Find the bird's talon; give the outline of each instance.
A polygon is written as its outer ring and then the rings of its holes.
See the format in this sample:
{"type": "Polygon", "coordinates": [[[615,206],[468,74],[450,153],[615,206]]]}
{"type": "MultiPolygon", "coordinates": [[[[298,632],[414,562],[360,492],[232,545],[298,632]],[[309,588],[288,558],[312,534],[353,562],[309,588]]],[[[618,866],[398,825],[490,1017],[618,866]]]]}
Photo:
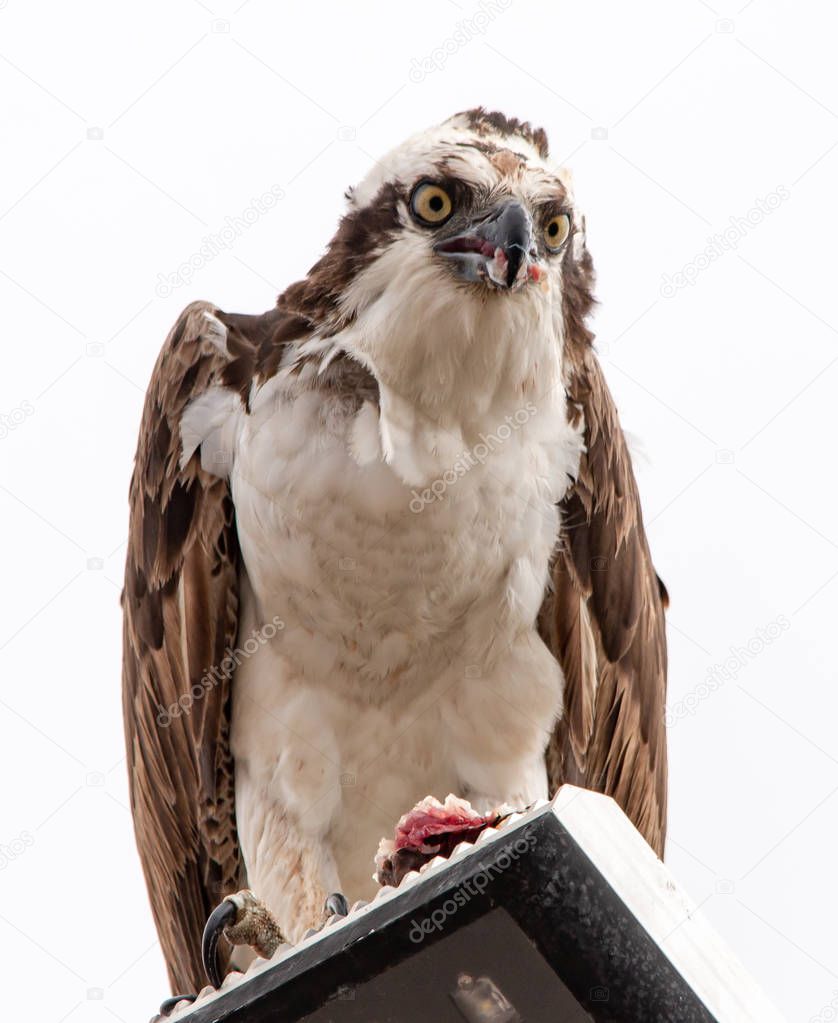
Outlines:
{"type": "Polygon", "coordinates": [[[247,945],[262,957],[270,960],[276,950],[285,940],[277,923],[269,911],[251,891],[243,890],[233,895],[227,896],[211,914],[205,926],[202,942],[202,958],[207,977],[214,988],[219,988],[223,980],[219,963],[218,942],[222,934],[234,946],[247,945]]]}
{"type": "Polygon", "coordinates": [[[344,917],[348,915],[349,911],[349,907],[347,899],[341,892],[330,894],[325,901],[324,911],[327,917],[344,917]]]}
{"type": "Polygon", "coordinates": [[[194,1002],[197,998],[197,994],[177,994],[164,1000],[161,1004],[156,1019],[166,1018],[169,1017],[177,1004],[182,1001],[194,1002]]]}
{"type": "Polygon", "coordinates": [[[235,922],[238,914],[237,907],[229,897],[223,900],[211,913],[205,925],[202,938],[202,960],[208,981],[216,989],[220,987],[223,979],[220,969],[218,957],[218,947],[219,939],[228,927],[235,922]]]}

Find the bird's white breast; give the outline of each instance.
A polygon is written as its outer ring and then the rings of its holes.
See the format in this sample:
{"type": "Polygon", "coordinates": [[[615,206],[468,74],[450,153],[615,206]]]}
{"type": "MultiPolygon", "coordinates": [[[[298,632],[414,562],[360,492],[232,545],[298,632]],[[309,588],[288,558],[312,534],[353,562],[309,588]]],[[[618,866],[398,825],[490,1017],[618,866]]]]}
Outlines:
{"type": "Polygon", "coordinates": [[[318,391],[295,393],[278,381],[266,389],[238,430],[231,479],[245,570],[242,634],[276,618],[285,624],[277,636],[241,665],[235,675],[232,743],[237,765],[237,809],[245,859],[249,858],[245,806],[259,800],[251,815],[287,812],[305,834],[332,842],[341,887],[353,898],[365,893],[376,843],[420,797],[457,791],[479,803],[528,802],[547,793],[542,752],[560,707],[561,673],[534,630],[559,526],[557,505],[578,465],[581,438],[567,423],[562,388],[551,390],[545,399],[502,403],[464,432],[470,442],[454,461],[445,446],[419,440],[421,457],[398,452],[426,473],[422,485],[407,484],[393,465],[385,462],[378,409],[366,403],[360,412],[318,391]]]}

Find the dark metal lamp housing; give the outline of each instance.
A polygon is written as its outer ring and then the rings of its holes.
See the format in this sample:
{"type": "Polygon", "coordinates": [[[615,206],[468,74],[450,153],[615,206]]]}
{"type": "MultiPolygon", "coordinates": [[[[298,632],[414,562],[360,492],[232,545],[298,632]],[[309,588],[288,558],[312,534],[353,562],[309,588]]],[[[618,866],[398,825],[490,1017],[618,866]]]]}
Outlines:
{"type": "Polygon", "coordinates": [[[176,1010],[171,1019],[188,1023],[529,1023],[710,1023],[780,1023],[781,1017],[672,880],[668,872],[611,799],[573,786],[563,786],[553,801],[484,832],[473,846],[460,845],[449,860],[434,860],[419,873],[408,875],[397,889],[386,888],[370,903],[291,949],[279,952],[271,962],[258,961],[243,975],[229,976],[221,990],[176,1010]]]}

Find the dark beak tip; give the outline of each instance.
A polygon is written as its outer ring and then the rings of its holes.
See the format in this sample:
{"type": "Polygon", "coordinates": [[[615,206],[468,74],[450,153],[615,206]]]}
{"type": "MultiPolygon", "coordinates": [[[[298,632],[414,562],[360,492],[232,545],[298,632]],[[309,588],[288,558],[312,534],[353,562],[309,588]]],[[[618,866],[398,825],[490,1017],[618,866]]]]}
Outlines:
{"type": "Polygon", "coordinates": [[[487,235],[492,243],[502,248],[507,259],[508,263],[505,281],[508,289],[512,287],[517,277],[520,268],[532,244],[532,219],[526,208],[516,200],[511,200],[502,206],[490,223],[487,235]]]}
{"type": "Polygon", "coordinates": [[[507,263],[506,286],[508,289],[512,287],[517,277],[520,267],[526,256],[526,250],[517,243],[514,243],[504,250],[507,258],[507,263]]]}

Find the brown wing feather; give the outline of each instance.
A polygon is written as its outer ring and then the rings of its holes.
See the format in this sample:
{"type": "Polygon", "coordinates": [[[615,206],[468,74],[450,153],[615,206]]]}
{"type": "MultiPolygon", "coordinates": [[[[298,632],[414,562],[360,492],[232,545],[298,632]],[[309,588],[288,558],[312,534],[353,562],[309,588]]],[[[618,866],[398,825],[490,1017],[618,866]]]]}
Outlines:
{"type": "Polygon", "coordinates": [[[563,533],[552,571],[553,588],[545,600],[540,621],[542,634],[559,660],[565,675],[565,711],[546,752],[551,792],[565,781],[612,795],[659,855],[663,854],[666,819],[667,774],[664,718],[666,677],[666,651],[663,611],[663,592],[653,568],[643,527],[638,495],[627,447],[610,394],[594,355],[588,351],[570,383],[570,396],[584,414],[586,446],[576,483],[563,503],[563,533]]]}
{"type": "Polygon", "coordinates": [[[547,749],[547,765],[551,794],[563,781],[604,792],[616,800],[659,855],[663,854],[666,824],[667,786],[666,736],[664,723],[666,686],[665,591],[652,566],[630,457],[612,398],[591,347],[592,336],[583,323],[591,307],[593,270],[582,239],[566,256],[564,309],[568,370],[567,390],[571,409],[584,420],[585,448],[576,482],[562,503],[563,531],[552,568],[552,586],[544,601],[539,622],[540,632],[560,662],[565,676],[564,712],[547,749]]]}
{"type": "Polygon", "coordinates": [[[137,841],[157,927],[174,991],[198,991],[204,984],[199,944],[205,919],[223,895],[237,888],[239,860],[235,823],[232,759],[229,748],[229,678],[207,688],[200,683],[209,668],[220,665],[227,649],[236,646],[239,554],[229,484],[201,469],[198,453],[181,469],[180,421],[188,402],[216,383],[240,389],[253,370],[251,345],[240,332],[230,330],[227,359],[208,337],[206,314],[218,312],[206,303],[195,303],[184,311],[167,340],[156,365],[146,399],[130,493],[130,531],[123,598],[124,618],[123,702],[131,798],[137,841]],[[203,694],[197,699],[187,696],[194,685],[203,694]],[[183,708],[170,713],[182,698],[183,708]]]}

